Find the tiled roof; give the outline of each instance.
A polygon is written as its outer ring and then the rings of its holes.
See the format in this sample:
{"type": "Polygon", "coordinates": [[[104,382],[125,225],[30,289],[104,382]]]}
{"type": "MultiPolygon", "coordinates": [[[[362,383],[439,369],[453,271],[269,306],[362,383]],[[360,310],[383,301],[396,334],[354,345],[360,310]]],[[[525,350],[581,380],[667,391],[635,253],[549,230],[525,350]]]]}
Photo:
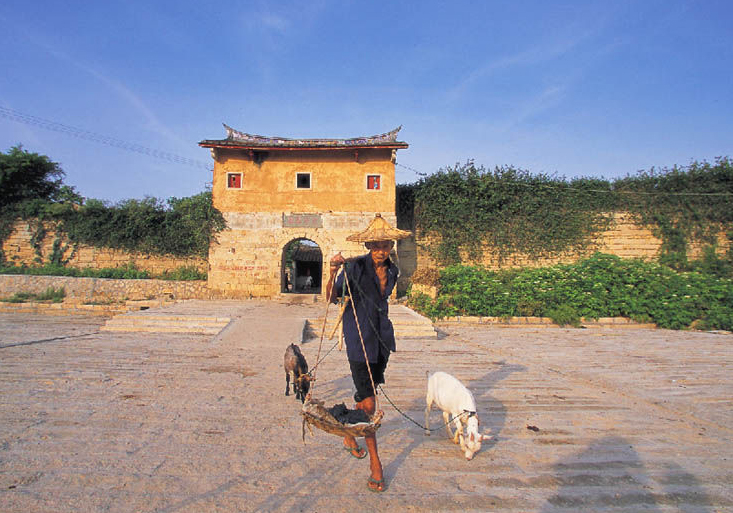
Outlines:
{"type": "Polygon", "coordinates": [[[296,250],[292,256],[292,260],[297,261],[318,262],[322,262],[322,253],[319,247],[313,246],[308,246],[303,244],[299,244],[296,250]]]}
{"type": "Polygon", "coordinates": [[[386,148],[408,148],[407,143],[396,140],[397,134],[401,128],[401,126],[389,132],[372,136],[347,139],[293,139],[278,137],[269,137],[244,133],[236,130],[224,124],[227,134],[227,138],[222,140],[204,140],[198,143],[203,147],[222,147],[264,149],[325,149],[381,147],[386,148]]]}

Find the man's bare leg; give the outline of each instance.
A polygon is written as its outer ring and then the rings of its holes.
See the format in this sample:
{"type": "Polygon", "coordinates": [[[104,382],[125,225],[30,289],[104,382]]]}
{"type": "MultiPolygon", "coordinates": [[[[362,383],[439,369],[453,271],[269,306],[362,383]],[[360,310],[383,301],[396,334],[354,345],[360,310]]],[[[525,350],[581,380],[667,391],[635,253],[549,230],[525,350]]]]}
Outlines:
{"type": "MultiPolygon", "coordinates": [[[[381,461],[379,458],[376,438],[376,434],[365,437],[365,441],[370,457],[370,461],[371,479],[375,481],[383,481],[383,471],[381,461]]],[[[371,417],[375,411],[375,397],[371,396],[356,404],[356,408],[360,409],[366,413],[371,417]]],[[[356,441],[353,436],[346,436],[343,443],[348,447],[356,447],[356,441]]],[[[370,482],[368,487],[380,491],[384,489],[384,484],[378,485],[370,482]]]]}

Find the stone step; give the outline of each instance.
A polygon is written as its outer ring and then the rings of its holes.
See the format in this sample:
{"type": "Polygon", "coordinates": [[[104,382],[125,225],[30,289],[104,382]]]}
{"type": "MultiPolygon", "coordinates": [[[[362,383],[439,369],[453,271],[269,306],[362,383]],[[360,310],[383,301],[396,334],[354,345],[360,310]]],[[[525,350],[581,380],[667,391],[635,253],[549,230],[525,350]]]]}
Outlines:
{"type": "Polygon", "coordinates": [[[231,319],[227,317],[221,317],[205,316],[189,314],[150,314],[128,313],[116,317],[110,320],[124,322],[128,321],[137,322],[172,322],[185,321],[202,323],[215,324],[228,323],[231,319]]]}
{"type": "Polygon", "coordinates": [[[276,301],[281,303],[292,304],[312,304],[321,301],[321,297],[320,294],[313,294],[291,293],[281,293],[276,297],[276,301]]]}
{"type": "Polygon", "coordinates": [[[194,315],[178,315],[128,313],[114,317],[106,322],[100,329],[104,331],[156,332],[167,332],[213,334],[217,334],[229,323],[230,319],[226,317],[217,317],[194,315]]]}
{"type": "MultiPolygon", "coordinates": [[[[434,327],[422,327],[409,329],[396,326],[394,326],[395,338],[437,338],[437,333],[434,327]]],[[[322,326],[312,324],[309,320],[306,330],[306,338],[320,338],[321,334],[322,326]]],[[[327,328],[325,335],[326,339],[331,333],[331,329],[327,328]]],[[[333,340],[337,335],[335,333],[333,340]]]]}
{"type": "Polygon", "coordinates": [[[137,332],[160,333],[179,333],[196,334],[217,335],[222,329],[218,327],[205,328],[207,327],[193,327],[171,326],[109,326],[105,325],[100,328],[100,331],[113,332],[137,332]]]}
{"type": "MultiPolygon", "coordinates": [[[[392,305],[390,308],[390,319],[393,325],[396,338],[437,338],[437,333],[430,319],[420,315],[406,307],[399,305],[392,305]]],[[[306,336],[311,337],[320,337],[323,329],[324,317],[307,320],[306,336]]],[[[327,338],[331,333],[338,317],[338,310],[334,308],[329,311],[329,315],[326,324],[325,337],[327,338]]]]}

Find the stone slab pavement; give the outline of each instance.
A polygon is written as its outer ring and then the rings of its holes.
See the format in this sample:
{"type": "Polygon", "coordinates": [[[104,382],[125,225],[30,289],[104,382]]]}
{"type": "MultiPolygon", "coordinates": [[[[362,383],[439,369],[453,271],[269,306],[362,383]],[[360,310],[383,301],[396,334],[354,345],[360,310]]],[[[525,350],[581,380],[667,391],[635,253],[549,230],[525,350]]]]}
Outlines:
{"type": "MultiPolygon", "coordinates": [[[[325,305],[289,305],[263,301],[191,301],[168,307],[176,311],[230,317],[231,322],[218,336],[99,332],[103,318],[0,313],[0,512],[237,512],[241,511],[314,512],[342,511],[659,512],[733,512],[733,334],[621,329],[506,328],[445,326],[441,338],[400,340],[387,370],[386,395],[408,416],[423,423],[426,371],[445,370],[457,376],[475,393],[482,429],[493,437],[470,462],[440,429],[428,437],[380,396],[380,404],[386,415],[378,436],[388,489],[381,495],[367,491],[368,460],[355,460],[342,450],[338,437],[317,431],[301,438],[300,402],[284,395],[283,353],[288,343],[299,341],[304,319],[318,317],[325,305]]],[[[349,400],[353,392],[344,353],[333,350],[318,367],[315,396],[331,404],[349,400]]],[[[312,368],[319,341],[313,338],[300,344],[312,368]]],[[[443,417],[434,409],[430,424],[438,427],[443,417]]],[[[324,341],[323,353],[332,348],[332,341],[324,341]]]]}

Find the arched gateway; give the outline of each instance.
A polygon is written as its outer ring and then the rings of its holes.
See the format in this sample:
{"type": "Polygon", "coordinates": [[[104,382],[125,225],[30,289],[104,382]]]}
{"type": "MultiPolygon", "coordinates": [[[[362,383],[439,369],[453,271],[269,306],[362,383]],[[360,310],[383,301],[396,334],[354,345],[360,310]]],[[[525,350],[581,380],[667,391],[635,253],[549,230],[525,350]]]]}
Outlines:
{"type": "Polygon", "coordinates": [[[221,211],[227,222],[227,229],[219,233],[209,250],[209,288],[217,297],[271,297],[300,290],[297,280],[304,284],[310,274],[312,293],[324,293],[322,285],[326,279],[323,261],[339,251],[347,257],[365,253],[364,245],[345,241],[348,235],[362,229],[378,213],[396,227],[395,202],[395,158],[397,149],[406,149],[408,144],[396,140],[399,128],[381,135],[348,139],[291,139],[250,135],[226,126],[227,139],[200,141],[199,146],[210,148],[214,161],[212,193],[214,206],[221,211]],[[285,254],[289,249],[298,249],[297,259],[285,254]],[[285,278],[291,273],[292,278],[290,290],[285,278]]]}
{"type": "Polygon", "coordinates": [[[323,254],[315,242],[303,238],[293,240],[283,248],[281,268],[282,272],[282,293],[297,293],[317,294],[321,293],[322,283],[321,277],[323,273],[323,254]]]}

